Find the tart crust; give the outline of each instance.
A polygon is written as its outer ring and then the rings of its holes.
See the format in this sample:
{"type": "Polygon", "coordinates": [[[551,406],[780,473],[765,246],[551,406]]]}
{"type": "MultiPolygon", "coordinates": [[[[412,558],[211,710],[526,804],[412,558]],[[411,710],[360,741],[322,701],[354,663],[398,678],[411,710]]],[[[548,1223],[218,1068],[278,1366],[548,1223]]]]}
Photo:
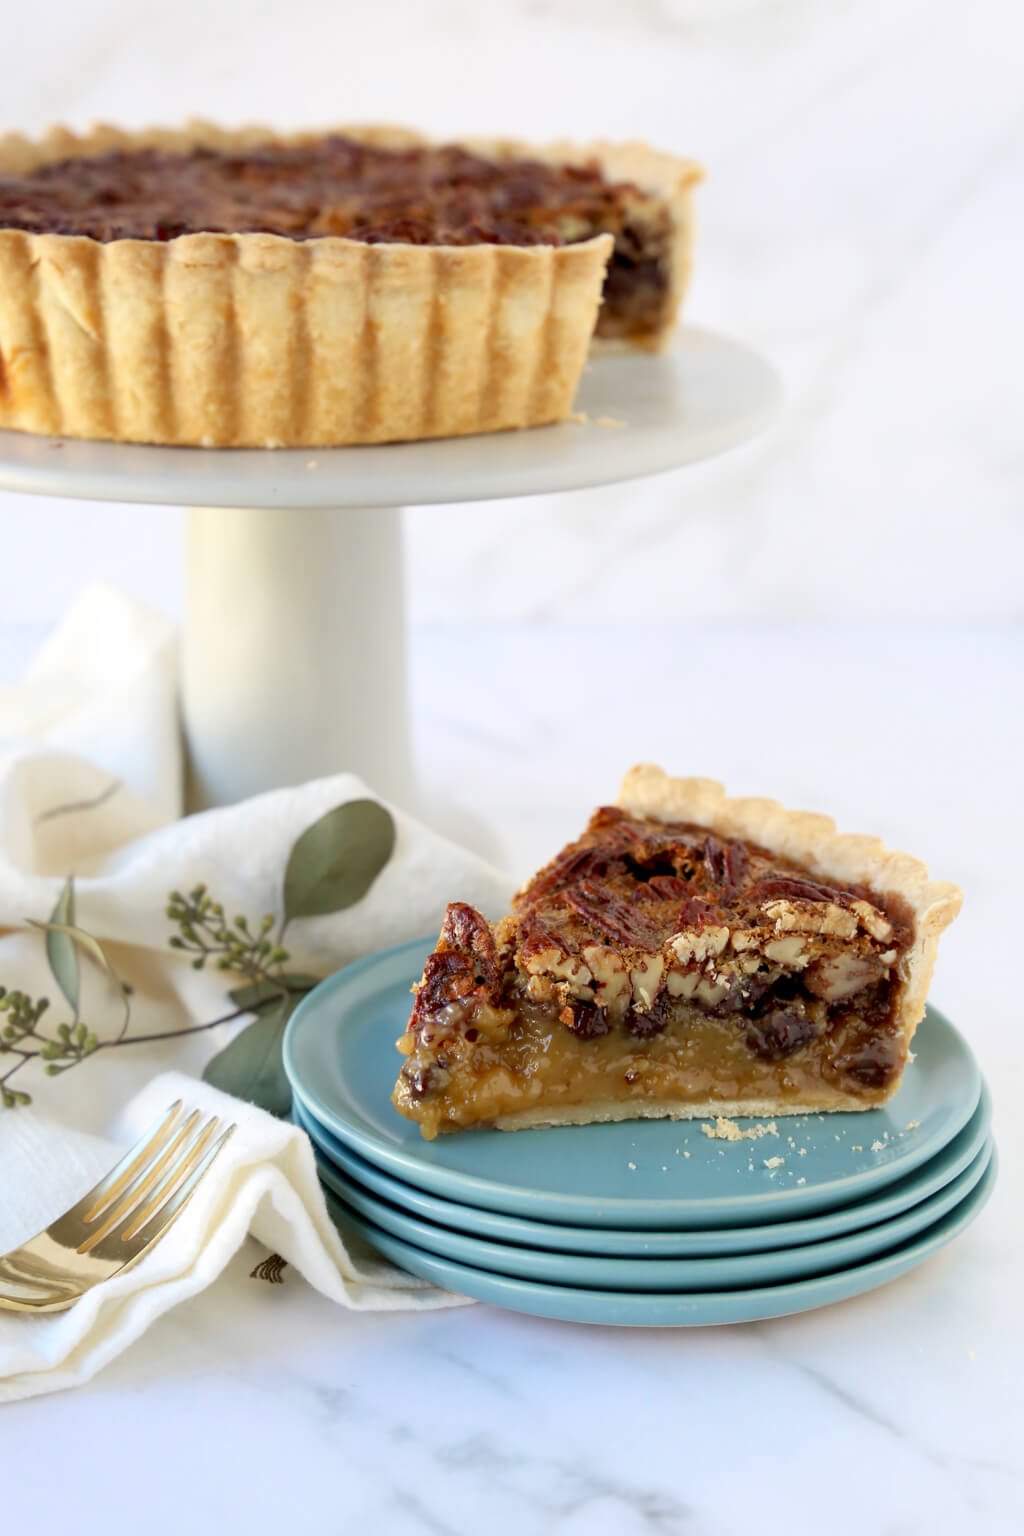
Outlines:
{"type": "MultiPolygon", "coordinates": [[[[265,233],[190,233],[165,242],[0,230],[0,428],[126,442],[225,447],[327,446],[444,437],[546,424],[568,417],[592,337],[613,237],[606,235],[564,246],[370,244],[331,235],[303,241],[265,233]]],[[[633,182],[664,200],[673,229],[665,323],[640,345],[655,350],[666,344],[689,276],[692,227],[689,196],[701,173],[695,164],[636,144],[530,145],[508,140],[459,140],[467,149],[495,159],[527,156],[553,163],[596,162],[607,177],[633,182]]],[[[181,130],[127,132],[102,124],[82,135],[58,127],[36,142],[16,134],[0,136],[0,172],[21,175],[52,161],[131,149],[241,148],[317,141],[323,132],[280,136],[261,126],[232,131],[198,121],[181,130]]],[[[393,127],[346,127],[335,131],[380,147],[402,148],[429,142],[413,132],[393,127]]]]}
{"type": "Polygon", "coordinates": [[[702,1103],[661,1101],[656,1102],[610,1100],[560,1109],[534,1109],[499,1117],[492,1124],[501,1131],[616,1122],[640,1119],[669,1119],[676,1120],[732,1118],[779,1118],[814,1113],[857,1111],[878,1107],[851,1096],[842,1099],[831,1093],[827,1101],[818,1102],[806,1099],[801,1102],[766,1099],[758,1101],[746,1100],[731,1102],[715,1099],[702,1103]]]}

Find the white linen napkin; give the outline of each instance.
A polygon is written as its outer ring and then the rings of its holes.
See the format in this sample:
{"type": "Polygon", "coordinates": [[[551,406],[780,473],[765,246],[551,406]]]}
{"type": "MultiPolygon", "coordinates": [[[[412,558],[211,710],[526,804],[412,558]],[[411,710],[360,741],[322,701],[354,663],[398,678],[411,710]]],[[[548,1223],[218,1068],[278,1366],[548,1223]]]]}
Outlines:
{"type": "MultiPolygon", "coordinates": [[[[177,724],[177,642],[172,626],[107,588],[86,591],[41,651],[22,684],[0,688],[0,986],[51,999],[54,1022],[66,1016],[43,934],[28,922],[50,919],[67,878],[74,875],[76,925],[98,940],[131,993],[129,1038],[167,1034],[216,1019],[233,1008],[226,993],[239,979],[191,967],[191,957],[169,947],[168,893],[205,883],[230,915],[279,912],[283,872],[296,838],[332,808],[373,794],[347,773],[179,821],[181,749],[177,724]]],[[[307,1138],[289,1125],[199,1081],[204,1065],[248,1022],[244,1019],[190,1035],[99,1051],[60,1075],[48,1076],[39,1060],[18,1068],[6,1086],[31,1094],[31,1106],[0,1107],[0,1254],[48,1224],[98,1179],[175,1098],[228,1115],[239,1127],[172,1231],[136,1268],[98,1288],[67,1313],[37,1318],[0,1312],[0,1401],[84,1382],[140,1335],[153,1319],[212,1282],[250,1233],[338,1303],[355,1308],[437,1307],[457,1300],[381,1262],[356,1236],[340,1238],[327,1213],[307,1138]]],[[[342,912],[295,920],[288,929],[289,970],[323,976],[365,953],[436,931],[447,899],[457,896],[496,914],[508,902],[509,880],[392,807],[396,831],[394,851],[365,896],[342,912]]],[[[100,966],[82,963],[81,1015],[102,1040],[118,1034],[121,1002],[100,966]]],[[[21,1058],[0,1052],[0,1083],[21,1058]]]]}

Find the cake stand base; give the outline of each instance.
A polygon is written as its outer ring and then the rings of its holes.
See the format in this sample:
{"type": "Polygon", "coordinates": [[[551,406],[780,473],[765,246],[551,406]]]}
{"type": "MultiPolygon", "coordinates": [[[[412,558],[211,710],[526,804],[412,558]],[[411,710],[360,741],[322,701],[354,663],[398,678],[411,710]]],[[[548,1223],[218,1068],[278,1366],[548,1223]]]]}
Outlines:
{"type": "Polygon", "coordinates": [[[188,754],[187,805],[192,809],[238,801],[261,791],[345,771],[356,772],[386,798],[407,805],[413,788],[405,684],[405,636],[400,508],[280,508],[193,507],[187,514],[187,611],[183,648],[182,706],[188,754]]]}

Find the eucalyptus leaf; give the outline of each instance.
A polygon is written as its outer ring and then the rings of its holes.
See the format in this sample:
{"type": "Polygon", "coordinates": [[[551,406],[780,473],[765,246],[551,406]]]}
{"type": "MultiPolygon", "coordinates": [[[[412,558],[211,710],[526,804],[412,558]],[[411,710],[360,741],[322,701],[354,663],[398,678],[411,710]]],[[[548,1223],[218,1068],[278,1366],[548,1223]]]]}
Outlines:
{"type": "MultiPolygon", "coordinates": [[[[48,964],[55,980],[77,1019],[79,1007],[80,989],[80,973],[78,953],[74,940],[67,932],[52,930],[47,932],[45,943],[48,964]]],[[[73,927],[75,923],[75,897],[73,877],[69,876],[62,889],[50,918],[51,923],[58,924],[62,928],[73,927]]]]}
{"type": "Polygon", "coordinates": [[[348,908],[365,896],[379,873],[386,866],[395,845],[395,827],[390,813],[375,801],[366,799],[347,802],[324,815],[300,836],[291,850],[284,878],[284,920],[324,915],[348,908]]]}
{"type": "Polygon", "coordinates": [[[76,948],[83,949],[93,958],[118,992],[123,1009],[122,1035],[127,1025],[130,1014],[129,991],[118,975],[98,940],[93,936],[74,924],[54,921],[42,922],[29,919],[29,925],[47,933],[47,944],[51,936],[62,935],[72,941],[76,948]]]}
{"type": "Polygon", "coordinates": [[[282,1044],[286,1024],[299,999],[288,997],[262,1013],[206,1064],[203,1079],[221,1090],[253,1103],[279,1117],[287,1116],[291,1106],[291,1090],[283,1067],[282,1044]]]}
{"type": "Polygon", "coordinates": [[[302,973],[283,973],[272,981],[263,979],[244,984],[230,991],[229,996],[236,1007],[250,1011],[262,1011],[267,1004],[280,1000],[283,988],[290,993],[303,994],[319,984],[320,978],[302,973]]]}

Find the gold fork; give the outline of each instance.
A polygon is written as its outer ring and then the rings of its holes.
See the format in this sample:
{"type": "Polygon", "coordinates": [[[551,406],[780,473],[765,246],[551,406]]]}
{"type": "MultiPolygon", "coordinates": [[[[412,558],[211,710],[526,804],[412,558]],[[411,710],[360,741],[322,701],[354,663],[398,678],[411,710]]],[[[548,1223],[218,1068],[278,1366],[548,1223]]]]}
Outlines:
{"type": "Polygon", "coordinates": [[[93,1287],[135,1263],[163,1237],[187,1203],[235,1128],[232,1123],[220,1131],[221,1121],[215,1116],[202,1123],[198,1109],[182,1119],[183,1105],[180,1100],[171,1105],[162,1118],[93,1189],[50,1226],[18,1248],[0,1258],[0,1309],[36,1313],[65,1310],[93,1287]]]}

